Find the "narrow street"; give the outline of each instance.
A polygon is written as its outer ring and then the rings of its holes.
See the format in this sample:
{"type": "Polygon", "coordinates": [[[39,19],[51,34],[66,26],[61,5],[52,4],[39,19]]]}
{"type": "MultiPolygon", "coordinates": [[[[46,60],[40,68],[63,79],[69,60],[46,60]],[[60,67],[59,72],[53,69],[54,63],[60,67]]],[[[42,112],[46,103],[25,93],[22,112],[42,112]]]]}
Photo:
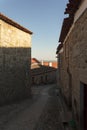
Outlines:
{"type": "MultiPolygon", "coordinates": [[[[56,89],[56,85],[47,85],[43,86],[36,86],[32,87],[32,93],[33,95],[31,99],[27,99],[21,102],[17,103],[2,107],[0,107],[0,130],[66,130],[66,127],[65,129],[62,121],[62,117],[63,117],[65,113],[64,114],[63,110],[64,112],[63,107],[60,96],[58,94],[58,89],[56,89]],[[62,116],[61,118],[61,114],[62,112],[62,116]]],[[[67,130],[70,130],[70,128],[67,127],[67,130]]],[[[66,120],[65,118],[64,120],[66,120]]]]}

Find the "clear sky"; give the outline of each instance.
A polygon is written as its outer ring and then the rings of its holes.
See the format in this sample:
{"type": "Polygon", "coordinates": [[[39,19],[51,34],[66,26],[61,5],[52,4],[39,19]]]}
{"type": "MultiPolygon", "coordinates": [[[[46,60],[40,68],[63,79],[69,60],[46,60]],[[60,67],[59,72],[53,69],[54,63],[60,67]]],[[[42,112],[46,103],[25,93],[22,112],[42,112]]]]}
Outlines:
{"type": "Polygon", "coordinates": [[[32,57],[35,57],[40,60],[56,60],[56,49],[58,45],[58,41],[62,25],[63,20],[65,16],[64,13],[66,6],[66,5],[68,2],[68,0],[0,0],[0,12],[7,16],[15,21],[33,32],[32,39],[32,57]]]}

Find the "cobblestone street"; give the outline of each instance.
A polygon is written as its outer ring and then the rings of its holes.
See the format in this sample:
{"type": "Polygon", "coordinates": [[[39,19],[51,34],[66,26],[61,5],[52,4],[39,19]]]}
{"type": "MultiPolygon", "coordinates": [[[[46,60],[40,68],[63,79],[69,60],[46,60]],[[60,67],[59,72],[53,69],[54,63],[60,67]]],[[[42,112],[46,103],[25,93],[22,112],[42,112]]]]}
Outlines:
{"type": "MultiPolygon", "coordinates": [[[[44,86],[36,86],[32,87],[32,91],[33,95],[31,99],[28,99],[18,103],[13,104],[6,106],[0,107],[0,130],[70,130],[69,126],[66,127],[68,128],[64,128],[62,117],[64,117],[64,111],[63,104],[62,104],[60,95],[58,91],[58,89],[56,89],[56,85],[46,85],[44,86]]],[[[66,120],[65,118],[64,120],[66,120]]]]}

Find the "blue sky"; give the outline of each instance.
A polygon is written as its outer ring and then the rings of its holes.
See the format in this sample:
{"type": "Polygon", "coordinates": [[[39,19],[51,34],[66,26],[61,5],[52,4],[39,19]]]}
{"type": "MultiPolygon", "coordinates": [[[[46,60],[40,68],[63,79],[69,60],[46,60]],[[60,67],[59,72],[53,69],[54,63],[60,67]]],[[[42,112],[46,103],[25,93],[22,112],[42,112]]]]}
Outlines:
{"type": "Polygon", "coordinates": [[[56,49],[58,45],[58,41],[62,25],[63,20],[65,16],[64,13],[66,6],[66,5],[68,2],[68,0],[0,0],[0,12],[12,19],[23,26],[27,28],[33,32],[32,39],[32,57],[35,57],[40,60],[56,60],[56,49]]]}

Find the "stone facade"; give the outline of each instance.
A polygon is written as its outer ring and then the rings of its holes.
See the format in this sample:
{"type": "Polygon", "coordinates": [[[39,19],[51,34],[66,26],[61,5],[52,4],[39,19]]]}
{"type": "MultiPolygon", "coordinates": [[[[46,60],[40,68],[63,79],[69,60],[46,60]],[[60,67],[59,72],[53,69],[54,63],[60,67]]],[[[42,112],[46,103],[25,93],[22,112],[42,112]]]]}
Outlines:
{"type": "Polygon", "coordinates": [[[0,15],[0,104],[5,104],[9,102],[13,102],[14,100],[18,100],[22,98],[27,97],[30,95],[31,75],[30,69],[31,61],[31,36],[32,32],[31,32],[15,22],[5,16],[1,14],[0,15]]]}
{"type": "Polygon", "coordinates": [[[83,129],[83,126],[81,126],[82,122],[81,122],[84,115],[83,110],[84,112],[84,107],[83,103],[85,99],[84,98],[84,94],[81,87],[83,86],[80,84],[85,84],[86,87],[87,83],[87,3],[86,6],[82,12],[81,11],[84,8],[82,8],[86,0],[84,0],[84,2],[82,2],[77,11],[75,14],[74,20],[72,25],[63,42],[63,52],[61,53],[60,54],[61,48],[58,53],[59,57],[60,60],[61,58],[61,63],[58,64],[60,64],[59,69],[59,78],[58,80],[60,84],[62,92],[65,98],[67,103],[71,108],[73,112],[74,117],[76,121],[78,129],[83,129]],[[78,19],[76,16],[78,13],[80,9],[80,12],[78,19]],[[82,100],[83,98],[83,102],[82,100]]]}
{"type": "Polygon", "coordinates": [[[32,85],[39,85],[43,84],[41,85],[46,84],[56,83],[56,75],[57,69],[53,67],[47,66],[48,65],[44,66],[46,65],[41,65],[41,64],[38,60],[34,58],[32,63],[31,66],[32,80],[32,85]]]}
{"type": "Polygon", "coordinates": [[[43,65],[52,67],[57,68],[58,66],[58,65],[57,61],[48,61],[42,60],[41,63],[43,65]]]}

